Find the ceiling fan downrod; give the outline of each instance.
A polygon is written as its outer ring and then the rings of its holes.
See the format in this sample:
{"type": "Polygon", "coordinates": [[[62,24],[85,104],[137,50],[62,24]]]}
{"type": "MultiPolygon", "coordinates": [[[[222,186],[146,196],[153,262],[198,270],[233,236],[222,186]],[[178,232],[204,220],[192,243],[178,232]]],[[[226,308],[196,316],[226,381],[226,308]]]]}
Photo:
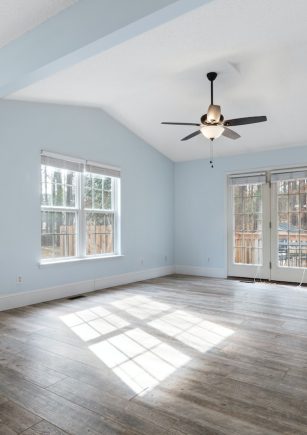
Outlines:
{"type": "Polygon", "coordinates": [[[208,80],[211,82],[211,105],[215,104],[213,102],[213,83],[217,77],[217,73],[215,72],[211,72],[207,73],[207,75],[208,80]]]}

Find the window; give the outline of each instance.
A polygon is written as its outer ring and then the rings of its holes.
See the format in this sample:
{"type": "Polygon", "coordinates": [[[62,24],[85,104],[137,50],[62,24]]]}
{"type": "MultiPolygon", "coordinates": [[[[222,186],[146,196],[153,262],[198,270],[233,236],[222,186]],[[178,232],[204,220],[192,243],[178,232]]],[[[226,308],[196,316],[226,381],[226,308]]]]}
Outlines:
{"type": "Polygon", "coordinates": [[[120,173],[118,169],[111,168],[95,163],[61,157],[44,152],[41,157],[41,256],[43,262],[47,262],[67,259],[109,255],[116,255],[120,254],[119,241],[119,203],[120,173]]]}
{"type": "Polygon", "coordinates": [[[233,209],[234,235],[234,245],[233,262],[239,264],[262,264],[262,184],[252,183],[241,185],[233,185],[233,199],[234,205],[233,209]]]}
{"type": "Polygon", "coordinates": [[[281,267],[307,267],[307,178],[300,179],[276,181],[277,187],[277,208],[278,230],[278,265],[281,267]]]}
{"type": "Polygon", "coordinates": [[[112,194],[114,191],[114,179],[91,173],[85,173],[84,198],[86,229],[86,255],[94,255],[114,252],[114,203],[114,195],[112,194]]]}
{"type": "Polygon", "coordinates": [[[231,245],[231,265],[263,265],[263,186],[266,181],[266,173],[259,173],[257,174],[243,174],[229,176],[228,180],[231,196],[231,208],[232,212],[231,223],[231,230],[229,248],[231,245]]]}

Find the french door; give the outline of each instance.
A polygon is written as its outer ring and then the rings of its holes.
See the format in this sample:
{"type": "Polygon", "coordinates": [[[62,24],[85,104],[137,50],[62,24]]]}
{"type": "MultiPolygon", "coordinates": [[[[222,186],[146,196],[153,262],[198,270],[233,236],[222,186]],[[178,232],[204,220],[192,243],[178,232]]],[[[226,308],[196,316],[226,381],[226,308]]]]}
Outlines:
{"type": "Polygon", "coordinates": [[[229,176],[228,190],[229,206],[228,229],[228,275],[251,278],[270,279],[278,281],[300,282],[307,282],[307,243],[307,169],[284,170],[253,174],[229,176]]]}
{"type": "Polygon", "coordinates": [[[233,276],[268,279],[270,278],[270,248],[269,223],[270,219],[269,196],[269,187],[266,181],[266,173],[260,173],[229,177],[229,202],[228,255],[228,275],[233,276]]]}

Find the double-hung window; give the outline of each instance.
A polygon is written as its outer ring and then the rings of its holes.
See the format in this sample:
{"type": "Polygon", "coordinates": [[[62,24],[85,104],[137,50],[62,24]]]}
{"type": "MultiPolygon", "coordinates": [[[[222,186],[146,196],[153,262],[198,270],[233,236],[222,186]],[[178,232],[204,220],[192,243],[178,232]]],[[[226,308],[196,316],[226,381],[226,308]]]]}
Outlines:
{"type": "Polygon", "coordinates": [[[120,193],[120,171],[95,162],[84,161],[43,152],[41,158],[41,258],[43,263],[80,258],[89,258],[114,255],[120,255],[120,239],[119,235],[120,221],[119,205],[120,193]]]}

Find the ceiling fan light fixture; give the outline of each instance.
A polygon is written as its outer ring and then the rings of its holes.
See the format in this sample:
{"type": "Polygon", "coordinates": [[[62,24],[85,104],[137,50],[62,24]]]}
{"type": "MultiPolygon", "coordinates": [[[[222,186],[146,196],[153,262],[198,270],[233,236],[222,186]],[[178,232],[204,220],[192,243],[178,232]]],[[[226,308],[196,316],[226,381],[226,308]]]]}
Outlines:
{"type": "Polygon", "coordinates": [[[203,125],[200,129],[202,134],[208,139],[216,139],[220,137],[223,133],[225,129],[224,128],[222,125],[203,125]]]}

